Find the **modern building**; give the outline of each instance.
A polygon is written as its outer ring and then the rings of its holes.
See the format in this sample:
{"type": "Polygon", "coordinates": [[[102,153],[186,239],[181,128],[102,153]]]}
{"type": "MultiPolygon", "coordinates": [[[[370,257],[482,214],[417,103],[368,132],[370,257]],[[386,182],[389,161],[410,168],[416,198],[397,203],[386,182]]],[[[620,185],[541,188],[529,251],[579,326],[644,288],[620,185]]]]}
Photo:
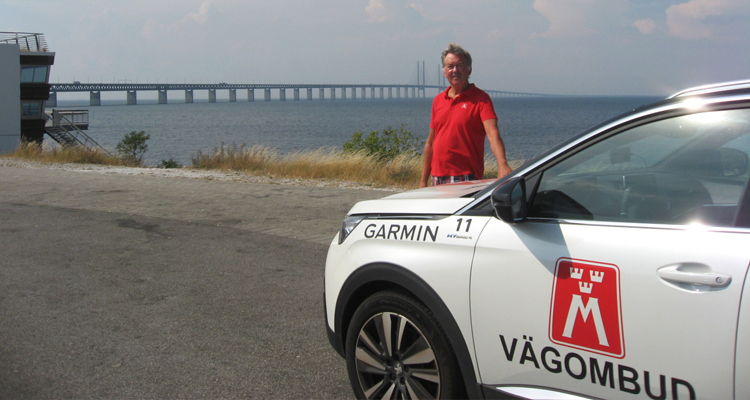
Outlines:
{"type": "Polygon", "coordinates": [[[16,87],[16,95],[14,103],[3,90],[1,115],[2,125],[10,124],[10,119],[19,114],[10,112],[6,116],[5,111],[14,108],[20,111],[20,130],[16,130],[15,134],[10,130],[2,131],[3,139],[7,139],[9,143],[15,141],[15,147],[19,141],[37,142],[41,143],[44,136],[47,117],[45,110],[46,103],[49,98],[50,88],[49,79],[51,67],[54,63],[55,53],[49,51],[43,33],[0,32],[0,45],[4,49],[0,54],[3,60],[0,64],[0,87],[5,88],[16,87]],[[15,107],[10,106],[7,102],[13,102],[15,107]],[[15,46],[15,51],[9,49],[15,46]],[[15,140],[11,139],[15,135],[15,140]]]}
{"type": "Polygon", "coordinates": [[[33,33],[0,32],[0,154],[14,151],[21,142],[42,143],[45,133],[62,146],[79,146],[109,153],[82,131],[88,129],[88,110],[45,110],[47,103],[50,99],[50,88],[49,79],[51,67],[54,63],[55,53],[49,51],[43,34],[33,33]]]}
{"type": "Polygon", "coordinates": [[[19,107],[20,89],[20,50],[18,46],[9,44],[0,43],[0,154],[14,151],[17,148],[20,141],[20,131],[21,107],[19,107]]]}

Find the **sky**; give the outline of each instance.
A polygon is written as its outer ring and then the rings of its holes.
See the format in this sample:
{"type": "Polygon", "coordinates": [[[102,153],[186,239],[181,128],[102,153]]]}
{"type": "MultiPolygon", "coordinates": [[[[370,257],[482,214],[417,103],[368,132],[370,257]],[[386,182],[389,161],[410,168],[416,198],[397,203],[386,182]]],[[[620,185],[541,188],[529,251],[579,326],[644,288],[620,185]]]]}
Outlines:
{"type": "Polygon", "coordinates": [[[750,78],[750,0],[281,0],[0,0],[0,31],[43,33],[56,58],[50,79],[52,83],[81,82],[183,83],[416,84],[423,61],[427,84],[440,84],[440,54],[450,41],[458,43],[473,55],[471,82],[484,89],[534,93],[578,95],[668,95],[690,86],[750,78]]]}

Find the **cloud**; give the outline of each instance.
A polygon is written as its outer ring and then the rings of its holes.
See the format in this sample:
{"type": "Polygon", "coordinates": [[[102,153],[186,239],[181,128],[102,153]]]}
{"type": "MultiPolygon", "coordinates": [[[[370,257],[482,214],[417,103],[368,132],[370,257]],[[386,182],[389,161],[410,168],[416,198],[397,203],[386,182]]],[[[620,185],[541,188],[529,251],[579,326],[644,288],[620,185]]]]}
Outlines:
{"type": "Polygon", "coordinates": [[[414,2],[409,4],[409,7],[415,10],[421,14],[424,15],[426,11],[425,5],[414,2]]]}
{"type": "Polygon", "coordinates": [[[393,14],[385,5],[382,0],[370,0],[368,6],[365,7],[365,11],[369,17],[371,22],[385,22],[393,19],[393,14]]]}
{"type": "Polygon", "coordinates": [[[370,0],[365,10],[370,22],[381,23],[387,22],[396,23],[403,23],[401,22],[411,23],[423,19],[426,11],[424,5],[417,2],[409,2],[402,0],[370,0]]]}
{"type": "Polygon", "coordinates": [[[633,24],[641,33],[650,35],[656,32],[658,28],[658,24],[654,20],[649,18],[650,19],[645,19],[637,21],[633,24]]]}
{"type": "Polygon", "coordinates": [[[199,24],[203,24],[207,21],[208,17],[208,13],[211,7],[211,1],[205,1],[200,5],[198,13],[190,13],[183,18],[180,22],[184,24],[193,21],[197,22],[199,24]]]}
{"type": "Polygon", "coordinates": [[[666,11],[668,33],[672,36],[684,39],[696,39],[713,37],[713,30],[707,20],[713,17],[744,15],[750,14],[750,7],[745,0],[693,0],[688,2],[671,6],[666,11]]]}
{"type": "Polygon", "coordinates": [[[159,33],[169,33],[182,30],[184,26],[199,25],[204,25],[208,20],[208,16],[211,9],[211,1],[205,0],[199,7],[198,11],[189,13],[182,18],[169,24],[158,23],[155,19],[151,18],[148,19],[141,30],[141,35],[149,40],[159,33]]]}
{"type": "Polygon", "coordinates": [[[586,14],[587,10],[596,0],[535,0],[532,7],[549,21],[549,27],[547,31],[543,33],[534,35],[539,37],[554,38],[560,37],[579,36],[592,33],[592,30],[586,26],[586,14]]]}
{"type": "Polygon", "coordinates": [[[546,32],[533,34],[533,37],[554,38],[579,37],[590,35],[620,24],[620,20],[627,9],[628,4],[626,0],[535,0],[532,7],[547,20],[549,24],[546,32]]]}

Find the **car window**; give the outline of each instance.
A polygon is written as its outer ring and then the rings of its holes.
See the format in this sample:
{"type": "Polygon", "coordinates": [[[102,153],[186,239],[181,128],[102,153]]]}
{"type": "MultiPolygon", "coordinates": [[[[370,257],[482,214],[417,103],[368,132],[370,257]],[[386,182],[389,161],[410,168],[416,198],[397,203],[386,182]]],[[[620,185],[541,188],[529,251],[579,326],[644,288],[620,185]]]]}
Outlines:
{"type": "Polygon", "coordinates": [[[544,171],[529,210],[529,218],[555,218],[671,224],[701,223],[718,226],[733,226],[739,202],[750,174],[748,170],[748,155],[750,151],[750,110],[741,109],[695,113],[649,123],[627,130],[605,139],[574,154],[544,171]]]}

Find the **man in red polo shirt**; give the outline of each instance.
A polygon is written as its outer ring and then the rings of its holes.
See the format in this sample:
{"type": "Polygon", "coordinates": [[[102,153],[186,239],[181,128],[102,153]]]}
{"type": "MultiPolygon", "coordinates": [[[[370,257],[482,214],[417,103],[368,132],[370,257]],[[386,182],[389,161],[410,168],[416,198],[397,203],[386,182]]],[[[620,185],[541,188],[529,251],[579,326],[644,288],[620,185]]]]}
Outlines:
{"type": "Polygon", "coordinates": [[[489,141],[491,150],[497,159],[498,167],[498,179],[512,171],[507,162],[504,145],[500,136],[493,104],[488,94],[468,82],[472,70],[470,54],[455,43],[450,43],[447,49],[442,52],[444,75],[451,86],[434,98],[429,135],[425,144],[423,170],[420,187],[458,182],[483,178],[484,170],[484,150],[485,136],[489,141]]]}

